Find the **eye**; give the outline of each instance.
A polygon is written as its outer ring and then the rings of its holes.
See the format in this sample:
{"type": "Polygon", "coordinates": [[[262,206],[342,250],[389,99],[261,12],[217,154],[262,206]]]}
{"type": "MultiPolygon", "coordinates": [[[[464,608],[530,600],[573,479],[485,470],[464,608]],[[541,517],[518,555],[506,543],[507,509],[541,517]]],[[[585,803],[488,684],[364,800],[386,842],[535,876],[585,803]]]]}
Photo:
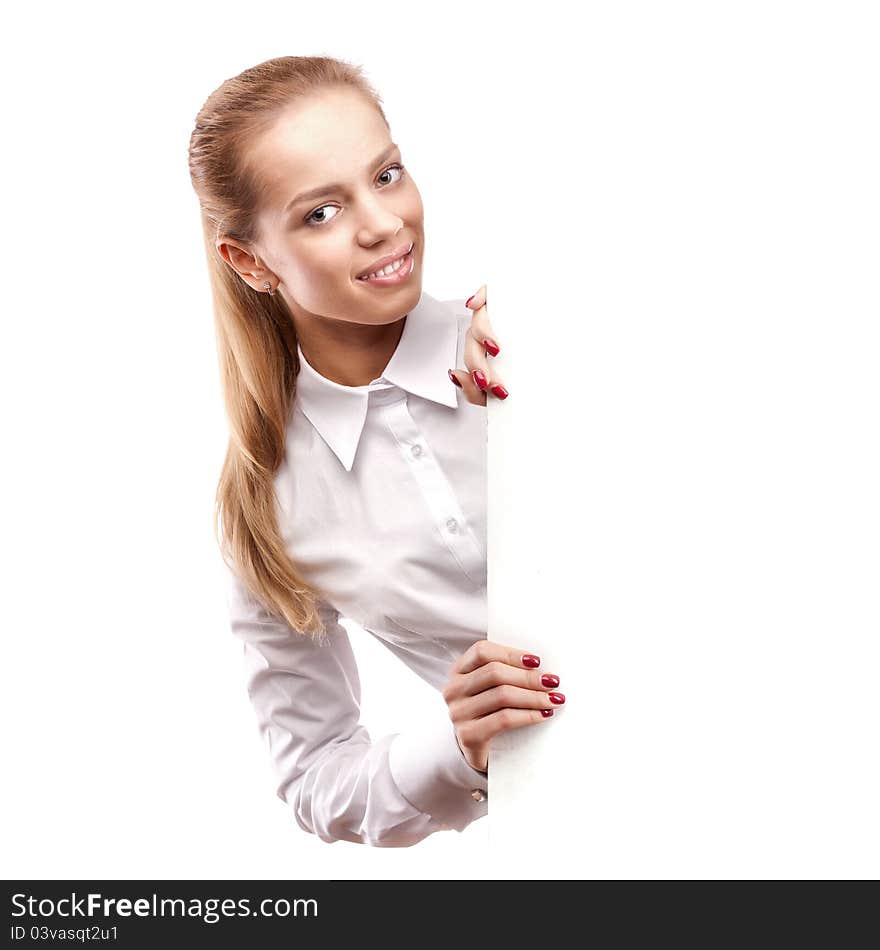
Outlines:
{"type": "MultiPolygon", "coordinates": [[[[304,218],[306,223],[312,226],[320,226],[333,219],[336,215],[330,217],[314,218],[320,213],[325,213],[327,209],[337,211],[341,210],[332,205],[325,205],[316,209],[304,218]]],[[[399,171],[399,177],[390,182],[381,182],[386,186],[394,183],[402,178],[405,170],[403,165],[397,163],[383,170],[378,177],[380,178],[394,171],[399,171]]]]}
{"type": "Polygon", "coordinates": [[[311,213],[305,218],[306,222],[313,225],[316,224],[320,225],[324,223],[328,220],[332,220],[332,218],[327,218],[315,219],[314,216],[320,213],[324,213],[327,209],[334,210],[340,210],[331,205],[324,205],[311,213]]]}
{"type": "MultiPolygon", "coordinates": [[[[402,178],[404,170],[403,166],[399,164],[394,165],[390,166],[380,173],[380,176],[389,173],[393,170],[398,170],[400,173],[400,177],[402,178]]],[[[400,180],[400,178],[395,180],[400,180]]],[[[389,184],[394,182],[390,182],[389,184]]]]}

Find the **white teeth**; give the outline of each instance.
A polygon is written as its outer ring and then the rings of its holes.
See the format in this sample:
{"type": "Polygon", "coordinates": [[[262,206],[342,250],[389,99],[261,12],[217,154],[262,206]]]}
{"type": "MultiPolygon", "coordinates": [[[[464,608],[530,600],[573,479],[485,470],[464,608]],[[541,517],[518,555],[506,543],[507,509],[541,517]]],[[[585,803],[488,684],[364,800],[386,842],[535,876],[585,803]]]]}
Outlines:
{"type": "Polygon", "coordinates": [[[367,279],[371,277],[377,277],[386,276],[398,270],[402,266],[406,255],[396,260],[379,271],[366,275],[363,279],[367,279]]]}

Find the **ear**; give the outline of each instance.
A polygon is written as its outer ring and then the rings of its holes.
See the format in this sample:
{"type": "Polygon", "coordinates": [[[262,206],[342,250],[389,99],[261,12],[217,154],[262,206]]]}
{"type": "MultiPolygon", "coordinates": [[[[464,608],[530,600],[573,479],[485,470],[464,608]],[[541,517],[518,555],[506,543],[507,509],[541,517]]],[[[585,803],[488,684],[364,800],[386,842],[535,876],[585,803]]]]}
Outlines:
{"type": "Polygon", "coordinates": [[[259,260],[247,246],[238,243],[229,239],[221,239],[216,244],[217,252],[239,275],[253,290],[263,291],[266,279],[272,280],[274,276],[259,260]]]}

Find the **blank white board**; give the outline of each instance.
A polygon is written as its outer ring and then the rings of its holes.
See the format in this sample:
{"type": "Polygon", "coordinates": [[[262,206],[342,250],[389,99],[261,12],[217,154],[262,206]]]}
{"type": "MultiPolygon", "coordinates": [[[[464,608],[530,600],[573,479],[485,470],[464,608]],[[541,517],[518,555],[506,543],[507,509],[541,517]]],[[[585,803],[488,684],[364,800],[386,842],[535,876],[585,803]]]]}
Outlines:
{"type": "Polygon", "coordinates": [[[877,32],[867,5],[747,3],[726,8],[693,4],[587,6],[578,29],[558,30],[536,19],[534,47],[555,52],[533,71],[523,49],[494,47],[499,94],[486,121],[481,160],[492,171],[483,217],[489,266],[489,315],[503,351],[494,363],[511,396],[489,402],[489,638],[539,653],[543,669],[559,674],[567,703],[552,719],[498,737],[491,750],[489,838],[497,877],[876,877],[880,868],[878,737],[880,525],[878,226],[880,219],[877,32]]]}

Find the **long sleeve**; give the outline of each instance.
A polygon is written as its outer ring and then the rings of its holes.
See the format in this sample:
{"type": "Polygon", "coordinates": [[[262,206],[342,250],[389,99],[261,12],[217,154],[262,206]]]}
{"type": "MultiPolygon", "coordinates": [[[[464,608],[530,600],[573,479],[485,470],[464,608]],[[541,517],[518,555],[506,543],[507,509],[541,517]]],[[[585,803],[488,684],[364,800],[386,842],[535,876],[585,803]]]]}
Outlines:
{"type": "Polygon", "coordinates": [[[248,694],[255,710],[260,734],[267,742],[277,779],[277,794],[292,810],[299,827],[327,842],[343,840],[385,847],[411,846],[436,831],[452,828],[460,831],[487,812],[486,774],[471,768],[458,746],[451,720],[439,721],[430,727],[385,736],[375,741],[359,721],[361,690],[357,666],[346,629],[339,622],[339,612],[325,602],[320,609],[328,631],[321,645],[268,614],[227,566],[227,595],[232,633],[242,641],[248,694]]]}

